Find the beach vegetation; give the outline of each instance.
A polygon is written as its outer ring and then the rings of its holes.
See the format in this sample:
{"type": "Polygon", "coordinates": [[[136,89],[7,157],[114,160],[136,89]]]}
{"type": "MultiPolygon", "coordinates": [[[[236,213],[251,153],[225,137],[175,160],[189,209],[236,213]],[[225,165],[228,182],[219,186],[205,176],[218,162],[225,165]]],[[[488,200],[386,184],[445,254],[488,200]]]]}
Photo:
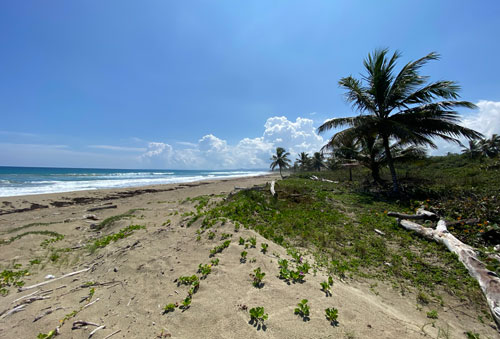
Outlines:
{"type": "Polygon", "coordinates": [[[240,255],[240,261],[241,263],[245,263],[247,259],[247,256],[248,252],[244,251],[242,251],[240,255]]]}
{"type": "Polygon", "coordinates": [[[97,249],[105,247],[112,242],[115,242],[121,239],[123,239],[133,234],[137,230],[141,229],[145,229],[145,226],[139,225],[131,225],[126,227],[115,233],[105,236],[93,241],[88,247],[89,251],[92,253],[96,251],[97,249]]]}
{"type": "Polygon", "coordinates": [[[294,310],[294,314],[296,314],[303,318],[304,322],[305,321],[309,320],[310,310],[310,308],[308,304],[308,300],[306,299],[302,299],[297,305],[297,306],[294,310]]]}
{"type": "Polygon", "coordinates": [[[9,293],[9,287],[13,287],[18,288],[24,286],[25,282],[22,280],[25,276],[29,275],[29,271],[26,269],[21,269],[21,264],[17,264],[11,269],[4,269],[0,274],[0,295],[4,296],[9,293]]]}
{"type": "Polygon", "coordinates": [[[214,258],[216,259],[212,259],[211,262],[212,266],[216,266],[218,265],[220,260],[218,259],[220,258],[214,258]]]}
{"type": "Polygon", "coordinates": [[[328,297],[332,295],[331,292],[329,283],[326,281],[324,281],[320,283],[321,289],[325,294],[328,297]]]}
{"type": "Polygon", "coordinates": [[[332,326],[336,326],[338,324],[337,319],[338,315],[338,311],[337,309],[332,307],[333,308],[329,308],[325,309],[325,315],[327,320],[330,321],[330,322],[332,326]]]}
{"type": "Polygon", "coordinates": [[[208,235],[208,239],[210,240],[214,239],[216,234],[212,231],[209,231],[208,235]]]}
{"type": "Polygon", "coordinates": [[[260,267],[259,267],[255,269],[254,268],[254,273],[255,274],[251,275],[253,279],[252,285],[257,288],[261,288],[264,285],[262,281],[266,274],[263,272],[262,272],[260,267]]]}
{"type": "Polygon", "coordinates": [[[190,306],[192,301],[192,297],[190,295],[186,297],[181,303],[180,309],[181,307],[183,310],[187,310],[190,306]]]}
{"type": "Polygon", "coordinates": [[[255,237],[251,237],[247,239],[247,241],[250,245],[251,248],[255,248],[257,243],[256,241],[256,237],[254,236],[255,237]]]}
{"type": "Polygon", "coordinates": [[[177,284],[178,286],[183,285],[191,285],[197,281],[199,281],[199,279],[196,275],[192,275],[190,276],[180,276],[177,280],[177,284]]]}
{"type": "Polygon", "coordinates": [[[30,231],[19,234],[10,238],[6,240],[0,240],[0,245],[7,244],[9,244],[26,236],[31,235],[41,235],[50,237],[50,238],[43,241],[40,245],[44,248],[48,247],[48,245],[54,242],[60,241],[60,240],[64,239],[64,235],[61,234],[56,232],[44,230],[45,231],[30,231]]]}
{"type": "Polygon", "coordinates": [[[216,255],[218,253],[220,253],[229,246],[231,242],[230,240],[227,240],[222,243],[222,244],[215,247],[211,250],[210,251],[210,257],[212,257],[216,255]]]}
{"type": "Polygon", "coordinates": [[[268,315],[265,311],[264,307],[260,306],[261,307],[256,307],[252,308],[249,310],[250,318],[250,324],[254,324],[254,326],[263,326],[264,322],[264,321],[268,319],[268,315]]]}
{"type": "Polygon", "coordinates": [[[226,233],[222,233],[221,235],[221,239],[219,240],[225,240],[232,237],[232,234],[226,233]]]}
{"type": "Polygon", "coordinates": [[[427,317],[427,318],[434,319],[438,319],[438,312],[436,310],[432,310],[426,313],[427,317]]]}
{"type": "Polygon", "coordinates": [[[267,250],[269,246],[267,243],[261,243],[261,252],[265,254],[267,253],[267,250]]]}
{"type": "Polygon", "coordinates": [[[133,217],[135,212],[145,209],[130,209],[130,210],[122,214],[117,215],[109,217],[100,222],[94,229],[94,231],[100,231],[104,229],[105,228],[109,227],[117,221],[133,217]]]}
{"type": "Polygon", "coordinates": [[[177,305],[173,303],[171,303],[167,304],[164,308],[164,314],[171,312],[173,312],[177,306],[177,305]]]}
{"type": "Polygon", "coordinates": [[[212,268],[212,266],[211,264],[207,264],[203,265],[204,264],[199,264],[198,269],[198,273],[201,273],[202,277],[201,278],[203,279],[207,277],[211,272],[212,268]]]}
{"type": "Polygon", "coordinates": [[[42,226],[46,226],[59,223],[60,222],[33,222],[35,223],[31,223],[18,227],[7,230],[6,233],[14,233],[24,229],[33,227],[42,226]]]}

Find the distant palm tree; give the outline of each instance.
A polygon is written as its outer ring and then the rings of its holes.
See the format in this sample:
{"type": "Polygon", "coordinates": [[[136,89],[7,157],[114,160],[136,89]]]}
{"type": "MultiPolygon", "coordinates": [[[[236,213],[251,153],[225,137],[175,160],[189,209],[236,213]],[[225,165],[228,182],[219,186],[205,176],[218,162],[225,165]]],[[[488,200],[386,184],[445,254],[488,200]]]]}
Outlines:
{"type": "Polygon", "coordinates": [[[299,154],[299,158],[297,158],[297,162],[302,170],[307,170],[310,164],[311,159],[310,158],[308,154],[304,152],[302,152],[299,154]]]}
{"type": "Polygon", "coordinates": [[[316,171],[320,171],[322,167],[325,167],[325,165],[323,161],[324,159],[323,155],[319,152],[315,152],[311,160],[311,164],[312,168],[316,170],[316,171]]]}
{"type": "Polygon", "coordinates": [[[500,136],[496,134],[493,134],[490,139],[483,139],[479,141],[479,144],[482,154],[486,156],[491,158],[497,156],[500,152],[500,136]]]}
{"type": "Polygon", "coordinates": [[[288,168],[290,165],[290,161],[287,157],[291,154],[287,152],[286,152],[284,148],[278,147],[276,150],[276,155],[273,155],[271,159],[272,161],[271,165],[270,166],[271,170],[274,170],[277,165],[279,168],[281,178],[283,179],[282,170],[288,168]]]}
{"type": "MultiPolygon", "coordinates": [[[[458,125],[459,115],[454,109],[458,107],[475,108],[475,105],[467,101],[456,101],[460,87],[454,81],[439,81],[427,83],[428,77],[419,75],[419,69],[429,61],[439,59],[439,55],[433,52],[415,61],[410,62],[403,67],[398,74],[393,73],[397,60],[402,55],[396,51],[389,60],[387,57],[388,49],[374,51],[364,61],[364,66],[367,73],[359,80],[351,76],[343,78],[339,81],[339,85],[347,91],[346,98],[360,114],[354,117],[338,118],[331,119],[322,124],[318,129],[319,134],[337,127],[348,125],[353,131],[360,130],[363,134],[368,131],[376,137],[380,137],[385,150],[393,183],[393,191],[398,194],[399,188],[394,163],[390,149],[390,139],[418,146],[428,146],[436,148],[432,138],[438,137],[448,141],[458,142],[457,137],[463,136],[469,139],[481,137],[480,133],[458,125]],[[436,101],[439,97],[443,101],[436,101]]],[[[337,134],[332,139],[336,138],[337,134]]]]}
{"type": "Polygon", "coordinates": [[[468,156],[472,159],[477,157],[481,155],[482,152],[479,141],[475,140],[469,140],[469,143],[468,141],[469,146],[462,145],[462,154],[466,154],[468,156]]]}

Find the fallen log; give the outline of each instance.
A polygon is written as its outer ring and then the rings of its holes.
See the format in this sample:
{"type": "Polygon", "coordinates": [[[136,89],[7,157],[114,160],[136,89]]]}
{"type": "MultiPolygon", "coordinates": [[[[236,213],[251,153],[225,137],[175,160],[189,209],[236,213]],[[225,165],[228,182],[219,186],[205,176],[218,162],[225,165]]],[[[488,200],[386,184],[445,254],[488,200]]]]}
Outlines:
{"type": "Polygon", "coordinates": [[[436,221],[440,218],[435,214],[431,212],[422,209],[418,209],[415,215],[406,214],[402,213],[394,212],[388,212],[388,216],[396,217],[400,219],[415,220],[432,220],[436,221]]]}
{"type": "Polygon", "coordinates": [[[467,269],[470,275],[477,280],[486,298],[490,310],[497,325],[497,329],[500,330],[500,278],[493,272],[489,271],[479,259],[474,248],[460,241],[447,230],[446,222],[441,219],[438,223],[436,229],[428,228],[408,220],[399,220],[399,225],[418,234],[423,237],[437,242],[443,244],[448,250],[457,255],[459,260],[467,269]]]}

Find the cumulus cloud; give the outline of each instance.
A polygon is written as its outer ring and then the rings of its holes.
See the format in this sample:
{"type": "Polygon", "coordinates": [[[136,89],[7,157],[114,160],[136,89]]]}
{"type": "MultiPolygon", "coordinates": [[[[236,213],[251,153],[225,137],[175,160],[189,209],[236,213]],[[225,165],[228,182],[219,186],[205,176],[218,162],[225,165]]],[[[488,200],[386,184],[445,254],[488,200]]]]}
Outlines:
{"type": "MultiPolygon", "coordinates": [[[[465,127],[473,129],[483,134],[485,138],[489,138],[493,134],[500,134],[500,102],[482,100],[475,104],[478,106],[478,110],[472,113],[463,116],[461,125],[465,127]]],[[[428,152],[432,155],[443,155],[449,152],[452,153],[460,153],[461,147],[455,143],[450,143],[440,139],[434,141],[439,148],[428,152]]],[[[466,139],[461,139],[462,143],[467,144],[466,139]]]]}
{"type": "Polygon", "coordinates": [[[180,144],[186,148],[175,148],[168,144],[160,142],[149,143],[147,151],[141,156],[141,160],[150,166],[177,169],[179,168],[202,169],[268,168],[270,158],[277,147],[283,147],[292,154],[292,160],[301,152],[310,152],[318,151],[324,143],[323,138],[316,134],[316,130],[311,119],[297,118],[294,123],[283,116],[269,118],[264,125],[264,131],[261,137],[251,138],[244,138],[234,145],[229,145],[227,141],[210,134],[204,136],[195,144],[184,142],[180,144]]]}

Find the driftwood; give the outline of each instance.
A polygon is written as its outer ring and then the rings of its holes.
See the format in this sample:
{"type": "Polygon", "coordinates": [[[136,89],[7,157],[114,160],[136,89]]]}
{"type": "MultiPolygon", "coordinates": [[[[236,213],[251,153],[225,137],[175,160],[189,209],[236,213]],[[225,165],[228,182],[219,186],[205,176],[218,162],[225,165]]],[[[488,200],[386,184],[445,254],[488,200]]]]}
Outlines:
{"type": "Polygon", "coordinates": [[[495,321],[500,329],[500,278],[493,272],[489,271],[479,259],[474,248],[460,241],[447,230],[447,226],[445,220],[439,220],[436,229],[428,228],[414,222],[407,220],[398,220],[399,225],[407,229],[415,232],[425,238],[435,241],[444,245],[453,253],[457,255],[459,260],[467,269],[470,275],[477,280],[486,298],[489,307],[495,321]]]}
{"type": "Polygon", "coordinates": [[[105,325],[101,325],[103,326],[100,326],[95,329],[90,333],[88,338],[90,338],[98,331],[105,328],[105,325]]]}
{"type": "Polygon", "coordinates": [[[41,313],[37,315],[33,321],[34,322],[35,322],[48,315],[58,310],[63,309],[63,307],[58,307],[54,309],[52,309],[50,308],[41,313]]]}
{"type": "Polygon", "coordinates": [[[432,220],[436,221],[440,218],[435,214],[431,212],[421,209],[417,209],[416,213],[415,215],[403,214],[405,213],[390,212],[389,211],[388,216],[396,217],[401,219],[414,220],[432,220]]]}
{"type": "Polygon", "coordinates": [[[101,325],[94,323],[81,320],[76,320],[78,321],[74,321],[72,325],[72,330],[79,329],[85,326],[94,326],[98,327],[101,325]]]}
{"type": "Polygon", "coordinates": [[[121,332],[120,328],[119,330],[117,330],[103,338],[104,339],[110,338],[112,336],[120,332],[121,332]]]}
{"type": "Polygon", "coordinates": [[[18,291],[20,292],[31,289],[39,287],[53,282],[64,278],[68,277],[85,272],[90,270],[93,267],[88,267],[90,268],[83,269],[78,271],[72,272],[57,278],[52,279],[33,285],[19,288],[18,291]]]}
{"type": "Polygon", "coordinates": [[[271,182],[270,189],[271,194],[273,197],[277,197],[277,194],[275,190],[275,182],[274,180],[271,182]]]}
{"type": "Polygon", "coordinates": [[[117,208],[117,205],[106,205],[104,206],[100,206],[87,209],[88,212],[90,212],[106,209],[112,209],[117,208]]]}

